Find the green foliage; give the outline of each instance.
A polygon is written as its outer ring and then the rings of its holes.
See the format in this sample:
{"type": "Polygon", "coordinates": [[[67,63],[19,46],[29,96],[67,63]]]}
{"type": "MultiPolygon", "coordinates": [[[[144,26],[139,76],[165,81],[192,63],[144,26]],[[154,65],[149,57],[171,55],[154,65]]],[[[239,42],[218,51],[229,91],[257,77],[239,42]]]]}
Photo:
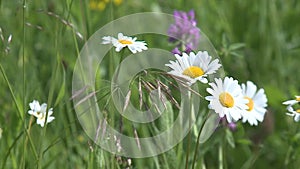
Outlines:
{"type": "MultiPolygon", "coordinates": [[[[300,163],[299,156],[300,126],[290,117],[285,115],[286,110],[282,102],[300,94],[299,80],[300,76],[299,62],[300,52],[300,5],[299,1],[265,0],[254,0],[250,1],[236,0],[229,1],[207,0],[200,1],[168,0],[124,0],[119,6],[110,1],[103,10],[93,10],[89,5],[89,1],[73,0],[62,1],[58,0],[44,1],[37,0],[5,1],[0,0],[0,25],[4,39],[0,41],[0,62],[1,66],[0,89],[0,127],[3,131],[0,137],[0,168],[108,168],[184,168],[187,164],[196,168],[217,168],[219,164],[218,159],[223,158],[223,168],[297,168],[300,163]],[[86,135],[77,118],[72,100],[72,72],[80,50],[92,34],[104,25],[117,18],[134,13],[150,11],[172,13],[174,9],[188,11],[194,8],[199,27],[209,38],[217,50],[226,73],[242,82],[249,80],[254,81],[260,87],[264,88],[268,98],[268,112],[264,122],[255,127],[239,122],[236,131],[231,131],[221,123],[216,129],[205,122],[206,114],[201,110],[190,135],[172,149],[158,156],[138,159],[132,159],[132,165],[128,164],[128,158],[111,154],[101,149],[86,135]],[[34,119],[28,114],[29,104],[34,99],[53,107],[55,120],[43,128],[36,124],[34,119]],[[8,36],[12,34],[12,41],[8,42],[8,36]],[[200,132],[200,145],[196,142],[200,132]]],[[[178,109],[169,97],[166,103],[166,109],[161,118],[150,125],[131,123],[126,119],[119,120],[116,108],[110,105],[111,101],[110,84],[97,78],[96,83],[98,102],[110,124],[123,131],[128,136],[135,137],[134,130],[142,137],[154,135],[170,127],[178,114],[178,109]]],[[[180,101],[176,87],[172,86],[172,80],[167,80],[154,70],[154,76],[141,74],[132,84],[131,102],[139,108],[139,79],[148,80],[157,86],[156,78],[169,85],[175,100],[180,101]]],[[[120,60],[106,56],[96,75],[108,80],[120,60]]],[[[154,37],[150,34],[143,37],[147,44],[164,49],[171,49],[165,37],[154,37]]],[[[148,90],[142,89],[143,98],[149,105],[148,90]]],[[[117,55],[113,50],[109,55],[117,55]]],[[[208,121],[215,121],[212,116],[208,121]]],[[[201,95],[206,96],[204,91],[201,95]]]]}

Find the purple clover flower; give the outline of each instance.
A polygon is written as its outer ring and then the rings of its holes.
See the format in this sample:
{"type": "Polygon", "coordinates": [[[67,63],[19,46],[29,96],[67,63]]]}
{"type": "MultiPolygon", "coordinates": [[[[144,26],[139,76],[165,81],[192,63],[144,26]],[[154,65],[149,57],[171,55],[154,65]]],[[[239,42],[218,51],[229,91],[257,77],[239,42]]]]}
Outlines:
{"type": "Polygon", "coordinates": [[[169,29],[168,30],[168,35],[170,36],[169,41],[173,43],[177,43],[177,47],[173,49],[172,53],[181,54],[181,52],[179,49],[187,53],[190,53],[191,51],[196,49],[198,45],[200,37],[200,30],[196,25],[197,23],[195,19],[195,15],[194,10],[190,10],[189,12],[177,11],[175,9],[174,13],[174,17],[175,23],[170,25],[169,29]]]}
{"type": "Polygon", "coordinates": [[[181,52],[178,47],[176,47],[171,51],[174,55],[175,54],[181,55],[181,52]]]}
{"type": "Polygon", "coordinates": [[[227,126],[231,131],[235,131],[237,127],[237,124],[234,122],[230,122],[232,123],[228,123],[227,126]]]}
{"type": "Polygon", "coordinates": [[[237,130],[237,126],[236,122],[234,122],[228,123],[225,116],[221,118],[220,119],[220,123],[224,125],[224,126],[228,128],[233,132],[237,130]]]}

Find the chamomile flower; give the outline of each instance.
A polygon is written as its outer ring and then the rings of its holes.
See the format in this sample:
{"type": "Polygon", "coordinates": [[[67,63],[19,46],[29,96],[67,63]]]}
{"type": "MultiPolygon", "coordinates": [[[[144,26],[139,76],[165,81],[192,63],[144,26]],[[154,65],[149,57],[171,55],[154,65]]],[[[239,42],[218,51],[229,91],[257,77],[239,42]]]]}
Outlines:
{"type": "Polygon", "coordinates": [[[146,45],[148,45],[143,41],[136,41],[137,38],[136,37],[132,38],[133,37],[126,36],[121,33],[118,34],[118,39],[115,38],[110,36],[106,36],[102,38],[102,44],[113,44],[113,45],[115,48],[116,52],[120,52],[123,48],[128,47],[129,50],[133,53],[142,52],[142,50],[146,50],[148,49],[146,45]]]}
{"type": "Polygon", "coordinates": [[[32,103],[29,103],[29,105],[31,109],[31,110],[28,111],[29,114],[34,116],[37,117],[41,116],[41,112],[42,113],[46,112],[47,106],[47,104],[43,103],[41,106],[38,101],[34,100],[33,101],[32,103]]]}
{"type": "Polygon", "coordinates": [[[242,88],[242,92],[245,98],[249,101],[247,105],[248,107],[248,109],[242,113],[242,121],[245,123],[247,120],[250,125],[257,125],[259,120],[259,122],[262,122],[263,121],[265,113],[266,113],[267,102],[267,98],[265,94],[264,89],[259,89],[257,92],[257,87],[253,82],[249,81],[247,81],[246,84],[242,84],[241,86],[242,88]]]}
{"type": "MultiPolygon", "coordinates": [[[[41,106],[38,101],[34,100],[32,100],[34,101],[29,104],[31,110],[28,111],[28,114],[35,116],[37,119],[37,124],[41,125],[41,127],[44,127],[45,122],[46,118],[46,116],[47,104],[45,103],[44,102],[41,106]]],[[[55,118],[51,116],[53,114],[53,110],[51,107],[48,111],[48,114],[47,123],[49,123],[55,119],[55,118]]]]}
{"type": "Polygon", "coordinates": [[[300,103],[300,96],[295,96],[295,99],[291,100],[289,100],[282,103],[285,105],[292,106],[298,103],[300,103]]]}
{"type": "Polygon", "coordinates": [[[294,121],[298,122],[300,119],[300,109],[294,110],[295,109],[291,106],[288,106],[287,109],[290,113],[285,113],[289,116],[290,116],[294,117],[294,121]]]}
{"type": "Polygon", "coordinates": [[[285,105],[287,105],[287,109],[289,113],[285,113],[288,115],[294,117],[294,121],[298,122],[300,119],[300,108],[298,109],[294,109],[294,105],[298,104],[299,102],[300,104],[300,96],[294,96],[297,97],[293,100],[289,100],[282,103],[285,105]]]}
{"type": "Polygon", "coordinates": [[[215,83],[210,83],[208,84],[212,87],[211,88],[207,88],[207,92],[211,94],[211,96],[207,96],[204,98],[210,102],[208,106],[209,108],[214,110],[221,118],[225,116],[229,124],[230,123],[239,120],[242,116],[242,112],[247,110],[248,108],[247,104],[248,100],[244,98],[243,93],[242,95],[242,90],[237,80],[235,80],[231,77],[225,77],[224,81],[221,80],[223,79],[217,78],[215,79],[215,83]]]}
{"type": "MultiPolygon", "coordinates": [[[[44,127],[44,126],[46,119],[46,114],[47,116],[46,112],[44,112],[38,117],[37,118],[37,122],[36,120],[37,124],[38,124],[42,127],[44,127]]],[[[52,121],[56,118],[50,115],[54,114],[53,113],[53,109],[51,107],[48,112],[47,123],[53,122],[52,121]]]]}
{"type": "Polygon", "coordinates": [[[174,54],[177,60],[175,61],[170,61],[170,64],[164,64],[172,69],[172,71],[168,72],[169,74],[180,77],[186,80],[189,85],[191,85],[197,81],[197,80],[203,83],[207,83],[208,82],[207,77],[207,75],[215,73],[221,66],[218,59],[216,59],[212,61],[212,57],[208,55],[207,51],[200,51],[196,54],[190,51],[189,56],[187,53],[183,53],[182,57],[177,54],[174,54]]]}

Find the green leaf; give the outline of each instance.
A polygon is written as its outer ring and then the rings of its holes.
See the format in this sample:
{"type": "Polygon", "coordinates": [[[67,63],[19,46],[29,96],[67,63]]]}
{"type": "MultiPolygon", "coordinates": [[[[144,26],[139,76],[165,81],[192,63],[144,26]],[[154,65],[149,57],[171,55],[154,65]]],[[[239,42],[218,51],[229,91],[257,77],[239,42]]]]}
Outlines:
{"type": "Polygon", "coordinates": [[[174,114],[172,106],[173,105],[169,102],[165,102],[166,108],[163,113],[160,117],[159,120],[160,126],[162,131],[164,131],[171,127],[174,121],[174,114]]]}
{"type": "Polygon", "coordinates": [[[210,115],[206,121],[205,121],[202,131],[201,129],[200,137],[200,141],[198,142],[202,143],[206,142],[209,138],[214,132],[219,123],[219,116],[215,113],[210,111],[210,115]]]}
{"type": "Polygon", "coordinates": [[[232,132],[228,129],[226,129],[226,139],[231,147],[234,148],[235,148],[235,144],[234,139],[232,132]]]}
{"type": "Polygon", "coordinates": [[[228,40],[226,34],[223,33],[222,36],[222,46],[225,48],[227,48],[228,44],[228,40]]]}
{"type": "Polygon", "coordinates": [[[240,144],[246,145],[250,145],[253,143],[248,139],[238,139],[236,142],[240,144]]]}
{"type": "Polygon", "coordinates": [[[235,44],[231,44],[229,47],[230,52],[231,51],[240,49],[246,46],[244,43],[233,43],[235,44]]]}
{"type": "Polygon", "coordinates": [[[295,142],[299,142],[300,138],[300,133],[295,134],[292,138],[292,141],[295,142]]]}
{"type": "Polygon", "coordinates": [[[54,106],[55,108],[60,101],[61,101],[65,94],[65,79],[66,79],[65,75],[65,71],[63,69],[63,82],[61,86],[57,97],[55,102],[54,106]]]}
{"type": "Polygon", "coordinates": [[[244,56],[236,52],[230,52],[231,55],[241,58],[244,56]]]}

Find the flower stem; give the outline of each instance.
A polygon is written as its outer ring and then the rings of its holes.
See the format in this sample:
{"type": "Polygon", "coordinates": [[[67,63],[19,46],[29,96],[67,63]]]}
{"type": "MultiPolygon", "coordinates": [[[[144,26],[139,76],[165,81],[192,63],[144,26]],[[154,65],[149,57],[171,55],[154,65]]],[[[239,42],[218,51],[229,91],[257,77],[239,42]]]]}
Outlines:
{"type": "MultiPolygon", "coordinates": [[[[13,91],[10,83],[7,77],[4,69],[1,63],[0,64],[0,69],[6,83],[8,87],[12,98],[14,103],[17,108],[17,110],[19,117],[22,121],[24,121],[22,113],[22,111],[19,104],[18,104],[17,100],[13,91]]],[[[23,137],[28,136],[25,138],[28,138],[32,149],[36,158],[37,158],[37,155],[36,150],[34,146],[33,142],[30,136],[28,130],[27,132],[26,127],[24,128],[26,135],[23,137]]],[[[25,143],[24,146],[26,145],[25,143]]],[[[24,157],[25,159],[25,156],[24,157]]]]}
{"type": "Polygon", "coordinates": [[[204,158],[204,156],[202,156],[201,159],[201,167],[202,169],[206,169],[204,158]]]}
{"type": "MultiPolygon", "coordinates": [[[[187,147],[186,158],[186,162],[185,169],[188,169],[188,165],[190,150],[191,135],[191,131],[189,131],[188,134],[188,140],[187,147]]],[[[193,110],[194,107],[191,101],[190,104],[191,102],[190,106],[190,110],[189,117],[188,122],[189,120],[188,124],[189,122],[189,127],[188,129],[192,128],[191,127],[191,115],[194,111],[193,110]]],[[[188,99],[191,100],[192,98],[191,91],[188,91],[188,99]]]]}
{"type": "Polygon", "coordinates": [[[2,167],[0,168],[5,169],[6,162],[8,158],[10,155],[10,153],[13,159],[14,157],[13,153],[12,155],[11,152],[16,145],[18,141],[24,133],[22,130],[21,133],[16,137],[11,145],[8,149],[7,152],[2,161],[2,165],[1,163],[2,167]]]}
{"type": "Polygon", "coordinates": [[[0,64],[0,69],[6,83],[9,89],[11,96],[13,99],[14,103],[17,108],[18,112],[17,110],[20,119],[22,119],[22,111],[18,103],[13,91],[10,83],[7,77],[4,69],[1,63],[0,64]]]}
{"type": "MultiPolygon", "coordinates": [[[[22,94],[23,108],[23,115],[26,110],[25,109],[26,102],[25,97],[25,92],[26,91],[25,78],[26,73],[24,72],[26,71],[25,66],[25,46],[26,40],[25,21],[25,14],[26,4],[26,0],[23,0],[23,6],[22,11],[23,15],[22,18],[23,24],[22,22],[23,32],[23,43],[22,58],[23,76],[23,90],[22,94]]],[[[29,135],[29,133],[28,135],[24,135],[23,155],[21,165],[19,165],[23,168],[25,168],[26,158],[27,151],[26,153],[27,148],[26,148],[29,135]]],[[[24,117],[23,120],[24,130],[26,130],[26,122],[24,117]]],[[[25,132],[27,133],[29,132],[25,132]]]]}
{"type": "Polygon", "coordinates": [[[292,150],[292,146],[289,146],[288,150],[287,151],[286,157],[284,163],[285,167],[287,167],[290,162],[290,157],[292,150]]]}
{"type": "Polygon", "coordinates": [[[223,153],[223,144],[222,141],[219,145],[218,153],[219,163],[219,169],[223,169],[224,168],[223,165],[224,158],[223,153]]]}
{"type": "Polygon", "coordinates": [[[188,163],[189,155],[190,143],[191,137],[191,133],[189,130],[188,137],[188,142],[187,146],[186,159],[185,169],[188,169],[188,163]]]}
{"type": "MultiPolygon", "coordinates": [[[[201,129],[200,127],[199,132],[197,138],[195,150],[193,160],[192,169],[194,169],[197,157],[197,155],[200,143],[200,137],[202,130],[204,126],[204,123],[201,125],[201,129]]],[[[204,116],[203,123],[204,121],[205,122],[208,116],[208,114],[205,118],[204,116]]],[[[204,164],[204,159],[203,162],[204,164]]]]}

